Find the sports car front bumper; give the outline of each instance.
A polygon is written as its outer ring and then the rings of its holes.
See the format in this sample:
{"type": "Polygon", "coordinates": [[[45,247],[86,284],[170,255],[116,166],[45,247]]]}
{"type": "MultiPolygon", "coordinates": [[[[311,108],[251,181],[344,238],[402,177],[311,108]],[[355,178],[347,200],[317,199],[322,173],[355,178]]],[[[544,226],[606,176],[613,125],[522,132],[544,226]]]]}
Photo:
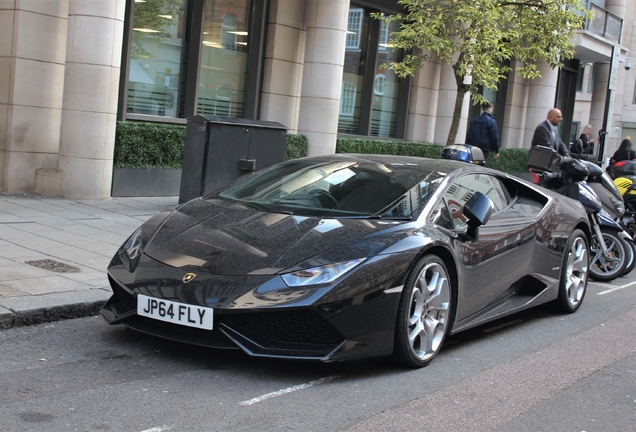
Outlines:
{"type": "Polygon", "coordinates": [[[228,275],[213,275],[200,268],[170,268],[144,255],[136,271],[131,273],[115,258],[109,268],[109,280],[114,293],[100,313],[109,324],[121,324],[138,331],[178,341],[215,348],[240,349],[253,356],[329,361],[384,356],[392,353],[395,318],[400,292],[392,289],[400,278],[399,272],[378,272],[378,266],[371,260],[368,266],[363,266],[339,284],[306,288],[289,288],[275,275],[236,276],[228,275]],[[137,315],[137,294],[188,304],[214,308],[213,330],[206,330],[165,322],[137,315]],[[183,283],[183,273],[196,271],[197,275],[193,282],[183,283]]]}

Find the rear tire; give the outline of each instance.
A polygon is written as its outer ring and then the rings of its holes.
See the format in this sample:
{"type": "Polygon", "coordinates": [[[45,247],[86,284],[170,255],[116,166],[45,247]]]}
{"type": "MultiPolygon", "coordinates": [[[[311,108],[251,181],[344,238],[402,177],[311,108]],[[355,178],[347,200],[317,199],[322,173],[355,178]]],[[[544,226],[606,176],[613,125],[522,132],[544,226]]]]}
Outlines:
{"type": "Polygon", "coordinates": [[[455,292],[446,266],[441,258],[435,255],[426,255],[418,261],[407,278],[398,308],[395,336],[395,343],[393,356],[396,362],[410,367],[417,368],[425,366],[438,354],[451,325],[451,314],[453,297],[455,292]]]}
{"type": "Polygon", "coordinates": [[[593,280],[607,282],[613,280],[622,275],[627,264],[626,250],[627,246],[615,231],[601,229],[603,240],[609,252],[609,257],[605,257],[595,235],[592,238],[592,244],[590,248],[590,262],[589,275],[593,280]]]}
{"type": "Polygon", "coordinates": [[[589,258],[589,249],[587,237],[581,230],[577,229],[570,235],[567,243],[562,265],[558,297],[554,304],[563,312],[570,313],[575,312],[580,306],[585,296],[588,280],[589,258]]]}

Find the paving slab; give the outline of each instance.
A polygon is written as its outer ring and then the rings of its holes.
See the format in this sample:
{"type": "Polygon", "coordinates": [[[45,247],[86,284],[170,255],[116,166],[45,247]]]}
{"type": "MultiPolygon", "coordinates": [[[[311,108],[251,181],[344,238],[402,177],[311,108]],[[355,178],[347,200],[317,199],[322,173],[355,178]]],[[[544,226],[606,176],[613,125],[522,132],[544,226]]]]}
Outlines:
{"type": "Polygon", "coordinates": [[[178,204],[178,197],[119,197],[106,200],[79,200],[44,196],[36,194],[0,194],[0,329],[92,315],[96,315],[111,294],[106,272],[107,265],[119,247],[132,232],[147,219],[162,211],[172,208],[178,204]]]}

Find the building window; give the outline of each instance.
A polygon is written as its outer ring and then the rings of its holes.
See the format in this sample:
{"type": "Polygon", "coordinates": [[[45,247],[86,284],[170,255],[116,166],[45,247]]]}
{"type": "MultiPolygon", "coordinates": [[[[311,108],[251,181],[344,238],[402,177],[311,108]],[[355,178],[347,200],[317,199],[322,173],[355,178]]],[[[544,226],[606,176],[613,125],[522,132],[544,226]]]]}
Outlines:
{"type": "Polygon", "coordinates": [[[237,39],[237,17],[232,14],[225,14],[222,19],[220,43],[224,50],[228,52],[234,53],[236,51],[237,39]]]}
{"type": "Polygon", "coordinates": [[[572,145],[579,137],[580,122],[576,121],[577,122],[572,122],[571,130],[570,131],[569,144],[570,148],[572,145]]]}
{"type": "Polygon", "coordinates": [[[130,35],[131,49],[127,72],[128,82],[128,92],[126,100],[126,113],[174,117],[178,117],[183,110],[183,91],[182,78],[184,26],[184,19],[187,0],[178,0],[169,2],[158,0],[147,0],[147,2],[134,2],[134,18],[130,35]]]}
{"type": "MultiPolygon", "coordinates": [[[[400,83],[398,78],[392,70],[385,70],[381,73],[376,72],[382,71],[381,65],[385,64],[389,64],[398,60],[398,53],[391,50],[386,50],[388,39],[383,39],[383,35],[382,28],[380,28],[375,69],[376,73],[374,82],[374,95],[372,103],[371,112],[370,135],[380,137],[396,137],[396,128],[400,83]]],[[[388,35],[389,31],[397,31],[397,23],[390,24],[396,27],[385,29],[384,35],[388,35]]]]}
{"type": "Polygon", "coordinates": [[[170,122],[183,124],[183,120],[198,113],[241,118],[257,118],[260,95],[261,68],[247,66],[263,62],[265,41],[262,37],[251,38],[251,34],[260,35],[266,23],[267,10],[266,3],[252,0],[231,1],[223,0],[127,0],[127,19],[125,23],[124,46],[130,48],[122,53],[122,81],[127,80],[126,91],[120,93],[117,119],[170,122]],[[149,116],[166,118],[158,119],[149,116]]]}
{"type": "Polygon", "coordinates": [[[241,8],[233,7],[233,13],[227,13],[226,2],[208,0],[205,4],[203,26],[203,39],[201,49],[201,63],[199,71],[199,95],[197,113],[207,113],[227,117],[244,117],[246,93],[245,89],[248,71],[249,48],[247,44],[249,17],[251,2],[246,0],[241,8]]]}
{"type": "Polygon", "coordinates": [[[352,1],[350,5],[347,38],[343,71],[343,82],[338,129],[338,133],[393,138],[403,138],[405,134],[407,110],[405,104],[399,105],[400,97],[408,97],[409,80],[400,80],[392,70],[382,67],[401,60],[404,53],[390,49],[390,34],[398,29],[398,23],[387,24],[371,17],[372,13],[381,11],[361,6],[352,1]]]}
{"type": "Polygon", "coordinates": [[[577,92],[581,92],[583,88],[583,83],[585,70],[585,66],[581,65],[578,70],[577,78],[576,89],[577,92]]]}
{"type": "Polygon", "coordinates": [[[360,8],[351,8],[349,11],[348,25],[347,29],[346,42],[346,50],[359,50],[360,48],[361,33],[363,16],[364,16],[364,10],[360,8]]]}
{"type": "Polygon", "coordinates": [[[386,76],[383,74],[379,74],[375,76],[374,87],[374,94],[378,96],[382,96],[384,93],[385,84],[386,80],[386,76]]]}
{"type": "Polygon", "coordinates": [[[589,68],[590,70],[590,74],[589,72],[587,91],[589,93],[593,93],[594,84],[594,80],[596,69],[596,64],[593,64],[591,68],[589,68]]]}
{"type": "Polygon", "coordinates": [[[231,115],[232,99],[232,91],[231,86],[225,84],[221,84],[217,90],[216,94],[215,115],[222,117],[227,117],[231,115]]]}
{"type": "Polygon", "coordinates": [[[357,89],[355,85],[350,83],[346,81],[343,81],[342,86],[342,90],[340,104],[340,115],[350,117],[354,115],[355,104],[357,89]]]}
{"type": "Polygon", "coordinates": [[[383,22],[380,23],[379,44],[379,50],[382,51],[387,51],[388,47],[389,32],[388,25],[387,23],[383,22]]]}

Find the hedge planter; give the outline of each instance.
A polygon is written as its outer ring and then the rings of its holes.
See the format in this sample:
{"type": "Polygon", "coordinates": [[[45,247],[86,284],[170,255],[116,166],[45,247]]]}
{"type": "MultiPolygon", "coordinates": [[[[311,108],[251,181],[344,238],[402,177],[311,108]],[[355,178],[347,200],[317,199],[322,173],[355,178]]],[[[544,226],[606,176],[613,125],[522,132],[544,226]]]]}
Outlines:
{"type": "Polygon", "coordinates": [[[112,187],[112,197],[126,197],[137,196],[141,197],[164,196],[178,196],[180,191],[181,173],[181,169],[155,168],[114,168],[112,187]]]}

